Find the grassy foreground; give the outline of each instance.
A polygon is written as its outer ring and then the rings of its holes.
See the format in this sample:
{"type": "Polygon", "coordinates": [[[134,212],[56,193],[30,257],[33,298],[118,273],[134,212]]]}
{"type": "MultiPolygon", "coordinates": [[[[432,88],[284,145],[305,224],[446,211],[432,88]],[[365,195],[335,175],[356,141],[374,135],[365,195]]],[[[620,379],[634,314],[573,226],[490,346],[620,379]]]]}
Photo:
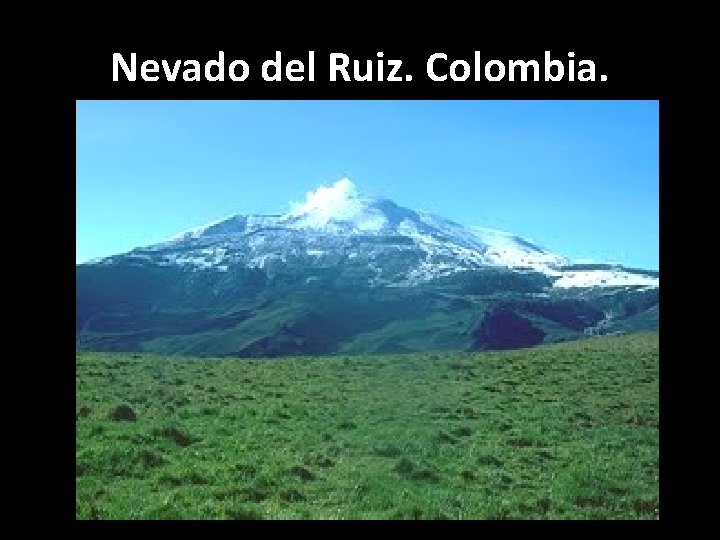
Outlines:
{"type": "Polygon", "coordinates": [[[258,360],[216,360],[109,353],[78,353],[76,359],[76,516],[81,519],[192,519],[203,518],[274,519],[295,518],[339,519],[658,518],[658,335],[650,333],[597,338],[517,351],[490,353],[438,353],[360,357],[335,357],[258,360]]]}

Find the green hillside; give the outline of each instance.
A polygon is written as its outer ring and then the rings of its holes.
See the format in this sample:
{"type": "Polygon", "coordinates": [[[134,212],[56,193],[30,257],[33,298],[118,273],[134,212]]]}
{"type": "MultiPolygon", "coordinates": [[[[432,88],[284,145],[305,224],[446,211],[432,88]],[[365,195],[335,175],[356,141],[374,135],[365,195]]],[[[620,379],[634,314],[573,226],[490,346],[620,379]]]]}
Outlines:
{"type": "MultiPolygon", "coordinates": [[[[148,354],[77,352],[76,516],[82,519],[284,519],[470,519],[561,518],[584,519],[655,519],[658,515],[658,334],[653,332],[601,337],[504,352],[451,352],[243,360],[163,356],[148,354]]],[[[434,337],[440,349],[459,338],[446,329],[472,322],[450,310],[427,321],[442,331],[434,337]]],[[[527,320],[537,317],[556,323],[569,313],[583,317],[593,315],[573,309],[563,310],[524,305],[527,320]]],[[[352,352],[354,336],[360,335],[379,352],[388,345],[381,326],[374,330],[358,327],[344,344],[352,352]]],[[[402,330],[408,349],[421,337],[418,325],[408,320],[402,330]]],[[[640,305],[631,322],[638,328],[652,322],[653,314],[640,305]]],[[[328,321],[304,317],[303,335],[313,335],[313,328],[328,321]]],[[[228,311],[228,326],[244,323],[241,315],[228,311]]],[[[290,327],[287,336],[302,333],[290,327]]]]}
{"type": "Polygon", "coordinates": [[[79,266],[76,271],[76,347],[85,350],[209,356],[265,357],[334,354],[362,354],[468,350],[502,350],[580,338],[589,333],[658,329],[659,288],[615,287],[570,290],[548,288],[549,279],[540,273],[491,268],[458,273],[411,287],[371,287],[354,281],[355,266],[315,270],[310,282],[305,268],[287,270],[270,278],[257,269],[235,268],[227,273],[212,271],[189,272],[170,267],[113,265],[109,266],[79,266]]]}

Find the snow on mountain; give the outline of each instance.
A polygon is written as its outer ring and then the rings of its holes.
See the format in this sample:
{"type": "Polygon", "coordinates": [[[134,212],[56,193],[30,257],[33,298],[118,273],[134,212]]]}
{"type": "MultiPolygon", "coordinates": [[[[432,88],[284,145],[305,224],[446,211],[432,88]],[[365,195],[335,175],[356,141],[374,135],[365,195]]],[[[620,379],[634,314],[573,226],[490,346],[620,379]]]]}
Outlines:
{"type": "Polygon", "coordinates": [[[169,241],[179,241],[187,239],[194,238],[200,236],[212,227],[216,225],[221,224],[234,217],[235,216],[228,216],[215,220],[209,223],[186,230],[176,234],[169,239],[169,241]]]}
{"type": "Polygon", "coordinates": [[[605,286],[634,286],[659,287],[659,278],[648,275],[644,275],[633,272],[629,272],[619,268],[611,270],[598,269],[594,270],[566,270],[560,273],[558,279],[554,282],[554,286],[558,288],[586,287],[605,286]]]}
{"type": "Polygon", "coordinates": [[[545,271],[551,268],[567,265],[570,261],[539,246],[525,239],[507,232],[483,227],[472,227],[471,229],[480,239],[482,243],[488,247],[486,253],[492,260],[496,264],[509,267],[527,267],[541,271],[545,271]]]}
{"type": "MultiPolygon", "coordinates": [[[[573,270],[569,260],[525,239],[507,232],[478,226],[468,227],[439,216],[402,207],[387,199],[361,196],[350,179],[343,178],[329,186],[323,186],[306,194],[304,201],[291,203],[289,212],[279,215],[239,215],[229,216],[183,232],[160,244],[138,249],[119,257],[137,262],[151,260],[160,265],[181,265],[199,269],[227,270],[229,266],[238,264],[253,268],[269,268],[274,265],[337,265],[345,261],[364,266],[376,274],[370,281],[371,285],[408,286],[457,272],[488,266],[508,267],[518,270],[534,270],[555,278],[554,287],[635,286],[659,286],[659,278],[622,269],[588,268],[573,270]]],[[[115,257],[102,259],[101,264],[113,263],[115,257]]]]}

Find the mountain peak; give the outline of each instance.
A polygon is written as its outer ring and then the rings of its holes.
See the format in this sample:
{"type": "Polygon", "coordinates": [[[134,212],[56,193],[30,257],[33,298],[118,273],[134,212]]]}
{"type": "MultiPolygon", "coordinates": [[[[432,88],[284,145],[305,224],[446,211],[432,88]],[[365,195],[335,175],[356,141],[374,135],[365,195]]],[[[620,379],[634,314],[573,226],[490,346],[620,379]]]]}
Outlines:
{"type": "Polygon", "coordinates": [[[377,206],[378,199],[367,197],[361,197],[352,181],[347,178],[342,178],[329,186],[322,186],[313,191],[307,192],[305,201],[291,203],[289,212],[281,217],[282,221],[295,227],[315,229],[328,229],[349,231],[378,232],[382,230],[388,225],[389,217],[384,209],[377,206]]]}
{"type": "Polygon", "coordinates": [[[290,268],[319,269],[343,265],[369,272],[368,283],[372,286],[380,284],[407,286],[456,273],[491,266],[524,271],[531,270],[549,277],[556,287],[583,287],[599,285],[657,286],[658,276],[642,272],[627,272],[618,265],[573,265],[571,261],[529,240],[505,231],[461,224],[441,216],[404,207],[386,198],[361,196],[351,179],[345,177],[307,192],[302,202],[291,202],[285,214],[236,214],[184,232],[166,242],[133,250],[128,256],[134,261],[150,261],[159,265],[179,265],[203,270],[212,269],[225,273],[232,265],[253,268],[290,268]]]}
{"type": "Polygon", "coordinates": [[[306,193],[305,202],[291,202],[288,217],[292,218],[305,217],[311,217],[319,224],[324,224],[331,220],[351,220],[361,211],[363,205],[353,182],[347,178],[342,178],[329,186],[320,186],[315,190],[306,193]]]}

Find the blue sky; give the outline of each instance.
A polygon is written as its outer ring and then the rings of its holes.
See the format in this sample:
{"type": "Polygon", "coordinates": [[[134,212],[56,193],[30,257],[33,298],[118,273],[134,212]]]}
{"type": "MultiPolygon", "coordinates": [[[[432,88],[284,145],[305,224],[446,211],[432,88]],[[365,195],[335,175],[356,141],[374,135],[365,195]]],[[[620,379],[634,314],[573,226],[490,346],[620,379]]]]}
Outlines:
{"type": "Polygon", "coordinates": [[[80,262],[161,241],[184,229],[235,213],[281,213],[288,209],[290,201],[303,201],[306,192],[348,176],[361,194],[383,196],[417,210],[431,211],[462,223],[503,229],[527,237],[566,257],[618,262],[654,270],[658,267],[659,232],[658,101],[78,101],[76,111],[76,260],[80,262]]]}

